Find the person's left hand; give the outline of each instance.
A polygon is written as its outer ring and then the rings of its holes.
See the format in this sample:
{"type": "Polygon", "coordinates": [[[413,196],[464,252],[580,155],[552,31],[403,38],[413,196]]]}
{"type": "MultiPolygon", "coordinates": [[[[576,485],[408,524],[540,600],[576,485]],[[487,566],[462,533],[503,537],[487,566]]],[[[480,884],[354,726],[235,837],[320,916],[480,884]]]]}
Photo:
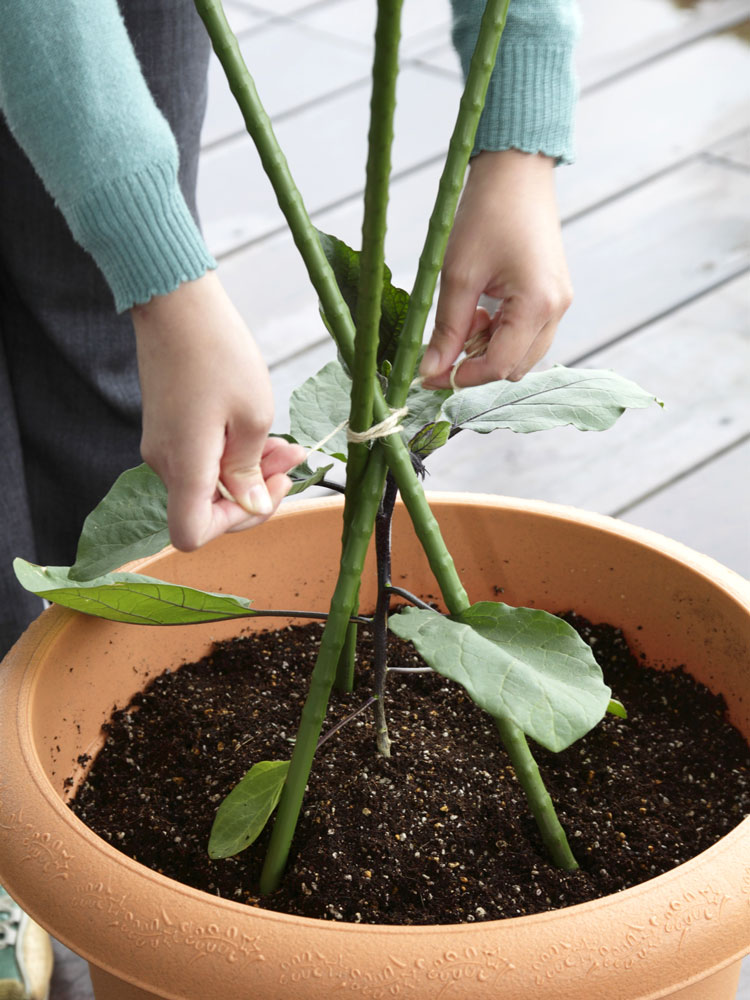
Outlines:
{"type": "Polygon", "coordinates": [[[525,154],[513,149],[499,152],[480,152],[473,160],[448,244],[442,271],[435,328],[419,370],[426,388],[449,388],[451,369],[474,334],[485,341],[486,351],[481,357],[464,359],[454,378],[459,388],[503,379],[518,381],[546,354],[561,319],[573,296],[562,243],[554,186],[554,161],[544,156],[525,154]],[[502,301],[493,317],[477,305],[482,293],[502,301]]]}

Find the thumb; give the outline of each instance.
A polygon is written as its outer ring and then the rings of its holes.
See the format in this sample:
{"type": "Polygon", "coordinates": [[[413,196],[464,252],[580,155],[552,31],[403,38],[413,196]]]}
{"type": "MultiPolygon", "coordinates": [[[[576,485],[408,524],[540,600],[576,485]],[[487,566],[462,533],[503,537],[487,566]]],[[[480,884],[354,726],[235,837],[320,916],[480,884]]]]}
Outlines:
{"type": "Polygon", "coordinates": [[[443,276],[437,306],[434,330],[420,365],[419,374],[426,379],[448,372],[463,350],[465,343],[473,328],[477,328],[477,313],[482,312],[482,321],[485,325],[490,321],[486,311],[477,309],[478,295],[462,282],[457,282],[443,276]]]}
{"type": "Polygon", "coordinates": [[[228,427],[221,464],[221,481],[235,503],[250,515],[269,516],[273,511],[274,505],[267,487],[261,466],[263,451],[267,438],[267,426],[263,425],[254,425],[249,421],[237,421],[236,425],[228,427]]]}
{"type": "Polygon", "coordinates": [[[267,516],[273,512],[274,506],[259,464],[247,467],[233,467],[225,462],[222,466],[222,478],[220,482],[219,489],[224,498],[234,502],[250,515],[267,516]]]}

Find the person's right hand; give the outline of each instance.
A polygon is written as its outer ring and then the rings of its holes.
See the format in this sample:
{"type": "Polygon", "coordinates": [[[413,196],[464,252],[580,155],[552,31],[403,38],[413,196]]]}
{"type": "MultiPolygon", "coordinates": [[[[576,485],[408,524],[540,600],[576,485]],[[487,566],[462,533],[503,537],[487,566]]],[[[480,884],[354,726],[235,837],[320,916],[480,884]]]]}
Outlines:
{"type": "Polygon", "coordinates": [[[210,272],[195,281],[183,283],[174,291],[131,309],[136,338],[143,407],[142,456],[167,486],[169,538],[177,548],[190,551],[227,531],[241,530],[259,524],[274,512],[292,484],[285,473],[305,459],[304,448],[268,436],[273,416],[272,392],[267,368],[249,331],[214,273],[210,272]],[[220,480],[236,502],[222,497],[216,486],[220,480]]]}
{"type": "Polygon", "coordinates": [[[459,387],[484,384],[498,379],[519,380],[545,355],[572,295],[555,195],[553,159],[509,149],[495,152],[483,151],[473,159],[446,250],[437,305],[435,327],[420,367],[425,386],[436,390],[451,387],[451,369],[474,334],[484,341],[485,353],[462,362],[454,378],[459,387]],[[502,302],[492,318],[478,303],[482,293],[502,302]]]}

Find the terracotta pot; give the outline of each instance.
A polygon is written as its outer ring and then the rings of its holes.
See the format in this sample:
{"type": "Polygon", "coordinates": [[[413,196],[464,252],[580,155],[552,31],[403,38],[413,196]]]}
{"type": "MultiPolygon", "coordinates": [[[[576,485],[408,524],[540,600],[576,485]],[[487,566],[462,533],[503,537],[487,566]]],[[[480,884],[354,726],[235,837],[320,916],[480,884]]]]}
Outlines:
{"type": "MultiPolygon", "coordinates": [[[[90,962],[97,1000],[327,999],[335,992],[365,998],[458,998],[642,1000],[668,996],[688,1000],[731,1000],[735,994],[741,957],[750,951],[750,819],[690,863],[615,896],[541,915],[477,924],[406,928],[316,921],[249,908],[193,890],[140,866],[91,833],[67,808],[65,779],[78,770],[77,757],[98,747],[101,723],[155,673],[204,654],[212,640],[236,632],[237,624],[160,629],[113,625],[52,607],[28,630],[4,662],[0,675],[0,881],[34,917],[90,962]]],[[[750,584],[716,563],[660,536],[607,518],[547,504],[487,497],[442,495],[431,499],[472,601],[491,598],[500,586],[507,602],[559,610],[571,607],[590,618],[620,623],[633,647],[666,666],[684,664],[711,688],[725,694],[732,721],[750,737],[750,584]]],[[[169,552],[147,562],[153,575],[251,596],[260,605],[324,609],[335,577],[340,526],[340,503],[321,500],[289,503],[271,522],[244,535],[227,537],[192,555],[169,552]]],[[[394,525],[394,571],[407,573],[409,589],[428,596],[436,587],[401,510],[394,525]]],[[[367,572],[362,605],[372,600],[373,572],[367,572]]]]}

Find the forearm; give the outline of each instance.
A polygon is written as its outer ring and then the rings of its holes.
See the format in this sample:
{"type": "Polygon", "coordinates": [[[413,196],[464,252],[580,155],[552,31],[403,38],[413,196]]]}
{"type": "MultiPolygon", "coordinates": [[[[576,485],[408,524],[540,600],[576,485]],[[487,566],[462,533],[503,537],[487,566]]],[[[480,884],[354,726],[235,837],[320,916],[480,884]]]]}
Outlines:
{"type": "MultiPolygon", "coordinates": [[[[570,162],[573,158],[573,120],[578,87],[573,62],[573,51],[581,23],[576,0],[512,0],[495,70],[491,79],[484,110],[477,133],[475,151],[513,148],[532,153],[542,153],[560,162],[570,162]]],[[[484,5],[483,0],[453,0],[453,40],[466,74],[474,46],[484,5]]]]}
{"type": "Polygon", "coordinates": [[[75,237],[94,257],[113,290],[118,310],[174,289],[181,281],[197,277],[214,264],[185,204],[177,182],[178,153],[172,132],[156,107],[142,75],[115,0],[17,0],[5,9],[0,42],[0,105],[13,132],[64,215],[75,237]]]}

